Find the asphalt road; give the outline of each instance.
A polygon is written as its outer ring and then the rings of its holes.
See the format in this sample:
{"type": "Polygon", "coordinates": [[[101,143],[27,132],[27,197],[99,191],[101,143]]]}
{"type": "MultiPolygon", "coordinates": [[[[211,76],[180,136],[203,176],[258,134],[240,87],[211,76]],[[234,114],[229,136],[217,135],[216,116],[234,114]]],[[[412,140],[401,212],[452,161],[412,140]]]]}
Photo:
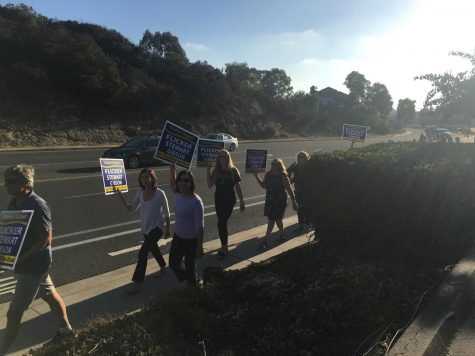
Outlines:
{"type": "MultiPolygon", "coordinates": [[[[36,170],[35,191],[50,204],[53,216],[53,262],[51,274],[56,285],[66,284],[128,265],[136,262],[138,248],[142,240],[142,236],[139,231],[138,214],[127,212],[117,196],[104,196],[99,165],[99,159],[105,149],[67,149],[65,150],[49,150],[0,152],[0,169],[3,179],[3,170],[9,166],[20,163],[32,164],[36,170]]],[[[265,191],[260,188],[251,174],[244,174],[245,151],[249,148],[260,148],[269,150],[269,161],[275,157],[282,158],[287,166],[294,162],[296,153],[302,149],[310,153],[320,149],[326,151],[349,148],[350,142],[339,140],[321,140],[315,140],[278,142],[274,141],[264,141],[256,143],[241,143],[237,151],[231,153],[235,164],[241,172],[242,180],[241,184],[247,207],[244,213],[235,210],[229,222],[229,233],[233,234],[266,223],[263,213],[265,191]]],[[[218,238],[214,208],[214,189],[208,189],[206,183],[206,170],[202,168],[192,168],[197,184],[197,192],[201,197],[205,206],[205,241],[218,238]]],[[[6,271],[0,274],[0,303],[9,299],[15,286],[15,282],[12,272],[6,271]]],[[[174,195],[170,191],[168,183],[169,172],[167,167],[154,167],[157,171],[160,187],[168,196],[170,207],[173,206],[174,195]]],[[[369,137],[366,144],[390,140],[397,141],[411,141],[419,136],[419,130],[401,135],[378,137],[369,137]]],[[[137,190],[139,169],[126,171],[130,190],[125,196],[128,200],[132,200],[137,190]]],[[[3,189],[0,192],[0,207],[5,209],[10,199],[3,189]]],[[[168,253],[171,240],[160,240],[162,253],[168,253]]],[[[289,205],[286,211],[286,216],[291,216],[295,213],[289,205]]],[[[355,147],[363,146],[358,142],[355,147]]]]}

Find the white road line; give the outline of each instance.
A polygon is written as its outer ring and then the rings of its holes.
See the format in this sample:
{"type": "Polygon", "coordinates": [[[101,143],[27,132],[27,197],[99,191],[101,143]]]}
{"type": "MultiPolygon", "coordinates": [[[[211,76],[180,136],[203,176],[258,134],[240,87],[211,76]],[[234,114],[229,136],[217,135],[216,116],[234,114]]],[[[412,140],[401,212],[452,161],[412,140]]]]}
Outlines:
{"type": "Polygon", "coordinates": [[[0,292],[0,295],[10,294],[14,294],[15,289],[10,289],[12,290],[8,290],[6,291],[0,292]]]}
{"type": "Polygon", "coordinates": [[[35,180],[35,183],[50,182],[66,180],[74,180],[79,179],[94,178],[101,177],[101,175],[95,174],[96,175],[77,176],[73,177],[69,177],[53,178],[45,179],[35,180]]]}
{"type": "MultiPolygon", "coordinates": [[[[51,248],[54,251],[60,250],[68,248],[96,242],[105,240],[126,235],[136,233],[141,229],[137,228],[135,229],[129,230],[117,233],[89,239],[72,243],[66,244],[51,248]]],[[[257,203],[248,204],[247,207],[250,207],[258,205],[264,204],[264,201],[256,202],[257,203]]],[[[205,218],[207,216],[214,215],[215,211],[208,213],[204,214],[205,218]]],[[[234,210],[240,209],[239,207],[235,207],[234,210]]],[[[170,222],[173,224],[175,221],[170,222]]]]}
{"type": "MultiPolygon", "coordinates": [[[[108,255],[113,257],[121,254],[125,254],[126,253],[135,251],[140,249],[141,247],[141,245],[137,245],[139,246],[135,246],[125,249],[114,252],[112,252],[108,253],[108,255]]],[[[158,241],[158,246],[161,246],[161,240],[158,241]]]]}
{"type": "MultiPolygon", "coordinates": [[[[58,235],[54,235],[54,240],[81,235],[84,234],[95,232],[109,229],[128,225],[137,223],[141,220],[134,220],[130,221],[106,226],[90,229],[80,231],[76,232],[58,235]]],[[[259,195],[251,197],[245,199],[245,201],[257,199],[264,197],[266,196],[264,195],[259,195]]],[[[208,205],[203,207],[206,209],[214,207],[214,203],[213,205],[208,205]]],[[[171,216],[175,215],[171,212],[171,216]]]]}
{"type": "MultiPolygon", "coordinates": [[[[97,193],[93,193],[80,195],[74,196],[64,197],[64,199],[70,199],[84,197],[88,196],[101,195],[105,195],[104,192],[104,191],[97,193]]],[[[132,188],[128,190],[130,191],[137,190],[141,188],[137,187],[136,188],[132,188]]],[[[158,185],[158,187],[164,187],[169,185],[163,184],[162,185],[158,185]]]]}
{"type": "Polygon", "coordinates": [[[137,223],[141,220],[132,220],[134,221],[130,221],[102,227],[84,230],[76,232],[58,235],[54,236],[53,239],[56,240],[64,238],[76,236],[89,233],[100,231],[113,228],[124,226],[136,223],[137,223]]]}
{"type": "Polygon", "coordinates": [[[12,281],[14,282],[6,283],[0,286],[0,292],[14,288],[17,282],[16,281],[12,281]]]}
{"type": "MultiPolygon", "coordinates": [[[[105,195],[103,190],[103,192],[95,193],[86,194],[73,196],[64,197],[64,199],[71,199],[85,197],[97,195],[105,195]]],[[[141,189],[138,187],[136,188],[132,188],[128,190],[130,191],[141,189]]]]}
{"type": "MultiPolygon", "coordinates": [[[[34,167],[39,166],[62,165],[61,164],[67,165],[72,164],[93,163],[97,163],[98,161],[99,160],[96,160],[92,161],[83,161],[67,162],[63,162],[45,163],[30,163],[28,164],[34,167]]],[[[0,168],[6,168],[11,167],[8,165],[6,166],[0,166],[0,168]]]]}
{"type": "MultiPolygon", "coordinates": [[[[64,177],[52,178],[35,180],[36,183],[50,182],[66,180],[85,179],[90,178],[94,178],[103,177],[99,174],[94,174],[96,175],[77,176],[71,177],[64,177]]],[[[139,170],[129,170],[128,169],[127,174],[138,173],[141,171],[139,170]]],[[[155,170],[160,171],[164,171],[169,169],[168,167],[164,167],[162,168],[155,168],[155,170]]],[[[294,156],[290,157],[281,157],[283,160],[295,158],[294,156]]],[[[241,164],[245,162],[243,161],[238,161],[240,162],[235,162],[235,164],[241,164]]],[[[192,167],[195,168],[203,168],[201,167],[192,167]]],[[[43,164],[46,165],[51,165],[49,164],[43,164]]],[[[6,166],[4,167],[8,167],[10,166],[6,166]]]]}
{"type": "Polygon", "coordinates": [[[134,229],[114,234],[104,236],[85,240],[73,243],[71,243],[51,248],[54,251],[60,250],[64,249],[81,245],[100,241],[109,239],[134,233],[141,231],[138,227],[137,229],[134,229]]]}
{"type": "Polygon", "coordinates": [[[14,279],[14,277],[8,277],[0,279],[0,283],[5,281],[14,279]]]}
{"type": "Polygon", "coordinates": [[[39,154],[46,153],[44,154],[53,153],[63,152],[66,150],[69,152],[82,152],[86,151],[90,152],[97,151],[103,152],[108,149],[112,147],[108,145],[106,146],[101,147],[85,148],[81,148],[73,149],[75,148],[59,149],[51,149],[39,147],[36,148],[36,150],[33,148],[29,150],[23,150],[19,149],[19,150],[12,149],[8,151],[0,151],[0,155],[17,154],[39,154]]]}
{"type": "MultiPolygon", "coordinates": [[[[141,245],[136,245],[138,246],[135,246],[121,250],[113,252],[109,252],[108,255],[112,257],[123,254],[136,251],[140,249],[141,247],[141,245]]],[[[167,244],[167,241],[164,239],[160,239],[158,242],[158,247],[163,246],[167,244]]]]}
{"type": "MultiPolygon", "coordinates": [[[[103,177],[99,174],[93,174],[95,175],[77,176],[71,177],[51,178],[47,179],[35,180],[35,183],[40,182],[49,182],[66,180],[70,180],[81,179],[92,178],[103,177]]],[[[127,174],[138,173],[141,171],[128,171],[127,174]]]]}

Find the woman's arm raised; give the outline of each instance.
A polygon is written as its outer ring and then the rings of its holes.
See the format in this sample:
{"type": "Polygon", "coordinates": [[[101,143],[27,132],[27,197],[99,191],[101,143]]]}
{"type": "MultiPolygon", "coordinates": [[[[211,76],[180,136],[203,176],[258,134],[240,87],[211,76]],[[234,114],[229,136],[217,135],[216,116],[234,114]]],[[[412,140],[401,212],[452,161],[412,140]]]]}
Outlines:
{"type": "Polygon", "coordinates": [[[176,188],[176,167],[174,163],[170,164],[170,182],[169,180],[171,190],[174,192],[175,192],[176,188]]]}
{"type": "Polygon", "coordinates": [[[213,174],[211,172],[211,168],[209,165],[207,168],[207,182],[208,188],[211,188],[215,183],[213,176],[213,174]]]}

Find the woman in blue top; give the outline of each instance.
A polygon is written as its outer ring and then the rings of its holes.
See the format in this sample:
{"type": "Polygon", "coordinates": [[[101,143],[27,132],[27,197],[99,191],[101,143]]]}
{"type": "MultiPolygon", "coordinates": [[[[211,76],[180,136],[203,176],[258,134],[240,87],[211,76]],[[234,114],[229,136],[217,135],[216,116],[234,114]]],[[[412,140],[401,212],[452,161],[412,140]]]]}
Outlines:
{"type": "Polygon", "coordinates": [[[156,277],[164,275],[166,263],[158,247],[158,241],[164,233],[165,238],[170,238],[170,217],[168,203],[165,193],[157,187],[158,183],[157,177],[154,171],[148,167],[140,171],[139,180],[140,189],[130,205],[119,190],[118,193],[125,207],[130,211],[136,212],[140,207],[141,218],[140,221],[141,231],[144,237],[144,241],[138,253],[138,261],[132,279],[133,283],[125,291],[131,295],[140,291],[140,285],[144,280],[148,255],[150,251],[161,268],[156,277]]]}
{"type": "Polygon", "coordinates": [[[204,219],[204,207],[201,199],[195,192],[195,183],[194,178],[191,172],[187,170],[183,170],[176,175],[176,168],[173,163],[170,167],[170,186],[172,190],[176,195],[174,204],[175,220],[175,227],[172,242],[169,254],[169,264],[179,281],[186,280],[189,285],[196,285],[196,278],[195,269],[196,259],[201,257],[203,253],[204,219]],[[181,267],[181,263],[184,257],[185,271],[181,267]]]}
{"type": "Polygon", "coordinates": [[[273,229],[275,224],[277,224],[279,231],[279,240],[281,241],[285,240],[285,235],[283,227],[283,219],[287,202],[287,192],[292,201],[294,210],[298,209],[294,194],[284,165],[282,159],[274,159],[271,164],[271,169],[265,174],[264,179],[261,179],[255,171],[254,174],[259,185],[266,190],[266,196],[265,201],[264,214],[268,219],[268,226],[265,236],[260,244],[260,248],[266,248],[268,245],[268,239],[273,229]]]}
{"type": "Polygon", "coordinates": [[[207,183],[209,188],[216,185],[215,198],[215,209],[218,220],[218,230],[221,243],[221,248],[218,252],[219,258],[224,258],[228,252],[228,235],[227,224],[236,203],[235,191],[240,199],[240,212],[246,210],[240,185],[241,178],[238,169],[234,166],[230,155],[228,151],[223,149],[217,155],[213,171],[208,166],[207,173],[207,183]]]}

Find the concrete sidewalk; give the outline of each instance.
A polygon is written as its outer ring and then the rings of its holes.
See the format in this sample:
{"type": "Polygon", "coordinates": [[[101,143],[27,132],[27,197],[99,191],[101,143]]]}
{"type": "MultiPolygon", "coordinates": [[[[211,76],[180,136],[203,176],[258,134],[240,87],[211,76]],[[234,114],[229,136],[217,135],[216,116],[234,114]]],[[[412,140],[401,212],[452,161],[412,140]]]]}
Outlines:
{"type": "MultiPolygon", "coordinates": [[[[473,340],[475,333],[472,326],[468,332],[464,327],[463,323],[473,310],[475,291],[475,245],[469,249],[464,257],[453,267],[451,271],[443,281],[436,289],[424,308],[407,328],[388,353],[389,356],[426,356],[447,355],[447,348],[451,346],[452,339],[454,335],[464,338],[473,340]]],[[[475,350],[471,348],[471,343],[461,343],[454,347],[450,355],[475,355],[475,350]]]]}
{"type": "MultiPolygon", "coordinates": [[[[131,265],[96,276],[58,287],[57,289],[68,307],[68,314],[72,325],[77,328],[89,320],[101,315],[110,314],[123,314],[138,310],[150,298],[163,294],[179,285],[172,271],[168,269],[166,275],[158,279],[149,276],[158,270],[158,266],[154,259],[149,259],[146,278],[140,293],[130,296],[124,293],[124,286],[130,284],[135,265],[131,265]]],[[[203,269],[210,266],[220,266],[228,270],[244,268],[251,263],[257,263],[309,242],[311,236],[307,234],[296,235],[291,232],[297,222],[297,215],[283,220],[289,240],[280,244],[276,241],[277,235],[274,233],[269,242],[269,248],[259,251],[257,238],[265,235],[266,224],[234,235],[229,237],[229,255],[221,261],[216,255],[216,251],[220,246],[219,239],[209,241],[204,244],[205,255],[197,262],[198,273],[201,277],[203,269]]],[[[20,355],[25,353],[31,348],[37,347],[54,335],[57,329],[56,325],[50,314],[48,305],[38,298],[25,313],[22,322],[20,333],[16,341],[12,346],[9,355],[20,355]]],[[[9,303],[0,304],[0,328],[4,330],[6,323],[6,313],[8,309],[9,303]]],[[[168,254],[164,258],[168,262],[168,254]]]]}

